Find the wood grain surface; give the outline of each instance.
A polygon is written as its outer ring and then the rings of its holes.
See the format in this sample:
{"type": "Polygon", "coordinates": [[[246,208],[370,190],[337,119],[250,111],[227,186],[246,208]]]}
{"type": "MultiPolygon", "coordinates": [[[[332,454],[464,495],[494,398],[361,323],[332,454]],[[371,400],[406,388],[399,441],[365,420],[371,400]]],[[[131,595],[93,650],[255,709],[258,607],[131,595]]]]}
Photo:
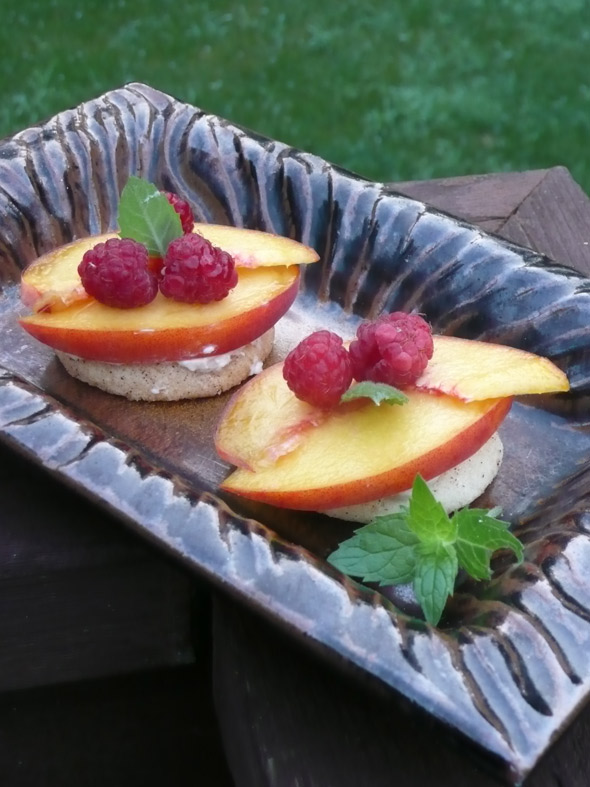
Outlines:
{"type": "MultiPolygon", "coordinates": [[[[237,787],[409,787],[467,785],[482,787],[498,783],[493,764],[480,757],[463,739],[455,739],[434,720],[389,697],[383,697],[324,664],[268,625],[225,598],[217,597],[214,606],[214,696],[230,767],[237,787]]],[[[425,182],[390,184],[393,189],[472,222],[515,242],[523,243],[581,271],[590,272],[590,202],[563,167],[540,171],[456,178],[425,182]]],[[[554,785],[581,787],[590,781],[590,710],[581,714],[526,779],[527,787],[548,787],[554,785]]]]}
{"type": "Polygon", "coordinates": [[[55,484],[47,475],[4,447],[0,447],[0,760],[1,787],[143,787],[195,785],[211,774],[217,787],[231,786],[213,711],[210,684],[209,596],[205,588],[181,569],[73,491],[55,484]]]}
{"type": "Polygon", "coordinates": [[[108,677],[144,669],[155,669],[191,663],[194,659],[190,633],[190,601],[194,586],[186,573],[125,531],[121,525],[70,491],[59,486],[43,472],[2,446],[0,450],[0,498],[3,502],[0,517],[0,692],[86,679],[108,677]]]}

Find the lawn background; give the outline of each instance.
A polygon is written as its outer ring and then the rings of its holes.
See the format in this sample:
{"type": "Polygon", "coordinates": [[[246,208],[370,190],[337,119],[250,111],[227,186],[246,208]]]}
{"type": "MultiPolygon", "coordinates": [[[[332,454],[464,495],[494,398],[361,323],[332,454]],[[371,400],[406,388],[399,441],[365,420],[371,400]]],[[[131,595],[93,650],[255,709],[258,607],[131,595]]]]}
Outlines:
{"type": "Polygon", "coordinates": [[[585,0],[349,0],[253,0],[249,2],[168,0],[3,0],[0,31],[0,137],[9,134],[127,82],[142,81],[200,107],[377,180],[404,180],[493,171],[516,170],[565,165],[588,192],[590,188],[590,4],[585,0]]]}

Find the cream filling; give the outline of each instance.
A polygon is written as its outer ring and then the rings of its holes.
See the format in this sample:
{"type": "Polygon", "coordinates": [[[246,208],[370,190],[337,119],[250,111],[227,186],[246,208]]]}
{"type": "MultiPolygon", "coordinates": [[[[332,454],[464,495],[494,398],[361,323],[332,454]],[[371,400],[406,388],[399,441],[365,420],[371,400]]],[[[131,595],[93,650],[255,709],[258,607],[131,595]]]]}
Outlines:
{"type": "MultiPolygon", "coordinates": [[[[470,457],[447,471],[429,480],[428,485],[435,497],[440,501],[447,512],[451,512],[466,506],[482,494],[495,477],[501,465],[503,454],[503,446],[497,431],[481,448],[470,457]]],[[[355,522],[367,523],[376,517],[398,512],[409,501],[411,489],[394,495],[365,503],[327,510],[320,512],[331,516],[355,522]]]]}
{"type": "Polygon", "coordinates": [[[243,356],[246,353],[244,347],[242,347],[227,353],[218,355],[211,355],[207,357],[203,357],[178,361],[177,364],[191,372],[208,373],[221,370],[230,364],[236,358],[243,356]]]}
{"type": "MultiPolygon", "coordinates": [[[[87,360],[56,351],[59,359],[70,374],[80,380],[110,393],[120,395],[132,400],[147,401],[172,401],[215,396],[235,386],[248,377],[260,372],[272,346],[274,331],[271,329],[253,341],[228,353],[216,355],[212,353],[207,357],[177,361],[146,363],[113,363],[87,360]]],[[[205,351],[216,349],[215,345],[206,345],[205,351]]]]}
{"type": "MultiPolygon", "coordinates": [[[[91,363],[97,365],[102,365],[104,369],[113,368],[128,367],[138,369],[150,367],[176,366],[198,374],[208,374],[222,370],[236,359],[245,356],[248,344],[226,353],[177,361],[146,363],[123,363],[100,361],[91,361],[72,354],[63,354],[78,362],[91,363]]],[[[250,376],[262,372],[263,362],[257,355],[252,362],[250,369],[250,376]]],[[[217,348],[213,345],[206,345],[203,349],[204,353],[212,352],[217,348]]],[[[259,338],[250,343],[256,349],[260,348],[261,342],[259,338]]]]}

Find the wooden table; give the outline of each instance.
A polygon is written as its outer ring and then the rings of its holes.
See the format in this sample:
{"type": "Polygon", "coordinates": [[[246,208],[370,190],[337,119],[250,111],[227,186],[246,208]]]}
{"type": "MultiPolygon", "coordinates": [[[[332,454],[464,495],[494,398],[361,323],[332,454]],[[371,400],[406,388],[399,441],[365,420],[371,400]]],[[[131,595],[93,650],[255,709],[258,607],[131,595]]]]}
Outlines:
{"type": "MultiPolygon", "coordinates": [[[[450,740],[432,719],[403,709],[390,699],[383,699],[326,664],[230,599],[214,596],[211,612],[209,590],[105,516],[4,449],[0,450],[0,492],[3,501],[0,522],[0,690],[0,783],[5,787],[88,787],[92,785],[214,785],[218,787],[319,787],[491,785],[496,783],[464,743],[450,740]]],[[[563,167],[548,170],[393,184],[400,191],[590,273],[590,201],[563,167]]],[[[527,787],[587,785],[590,772],[590,710],[581,714],[528,778],[527,787]]]]}

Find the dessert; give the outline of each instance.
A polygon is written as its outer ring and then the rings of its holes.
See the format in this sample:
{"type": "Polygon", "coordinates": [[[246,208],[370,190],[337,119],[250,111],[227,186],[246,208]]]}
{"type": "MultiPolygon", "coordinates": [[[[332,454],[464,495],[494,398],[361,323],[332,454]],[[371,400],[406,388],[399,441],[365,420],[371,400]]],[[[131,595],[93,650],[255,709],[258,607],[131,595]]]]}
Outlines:
{"type": "MultiPolygon", "coordinates": [[[[499,469],[503,450],[497,432],[516,395],[569,390],[566,375],[548,360],[510,347],[433,335],[429,344],[420,332],[412,338],[409,356],[424,354],[426,362],[402,357],[391,327],[398,315],[388,315],[373,323],[362,324],[349,351],[354,375],[370,377],[349,389],[343,400],[329,406],[303,400],[292,390],[293,358],[297,359],[300,347],[282,363],[267,369],[233,396],[218,426],[215,445],[220,456],[238,467],[222,484],[222,489],[276,506],[318,511],[363,522],[400,509],[417,475],[441,485],[447,512],[469,504],[484,491],[499,469]],[[413,367],[413,376],[396,395],[387,393],[392,381],[391,368],[397,366],[398,375],[413,367]],[[383,366],[387,367],[386,393],[382,394],[383,366]],[[381,357],[374,355],[379,344],[381,357]],[[367,386],[373,390],[363,394],[367,386]]],[[[315,363],[308,363],[312,374],[318,379],[323,362],[315,338],[315,363]]],[[[327,364],[327,387],[333,386],[336,372],[327,364]]]]}
{"type": "Polygon", "coordinates": [[[68,373],[90,384],[127,398],[153,401],[216,395],[259,372],[272,347],[274,325],[290,307],[298,292],[299,265],[318,261],[315,251],[291,239],[258,231],[225,226],[194,223],[185,203],[174,195],[165,195],[145,181],[131,177],[122,194],[119,213],[120,237],[114,233],[75,241],[39,258],[22,273],[21,298],[33,312],[19,321],[27,333],[53,348],[68,373]]]}
{"type": "Polygon", "coordinates": [[[381,586],[409,584],[428,624],[438,625],[460,569],[477,580],[491,578],[491,558],[498,549],[509,550],[521,561],[524,548],[495,511],[468,507],[493,480],[502,462],[503,448],[498,431],[516,395],[568,391],[568,377],[549,360],[513,348],[462,339],[431,335],[429,327],[420,316],[395,313],[361,325],[348,348],[334,333],[322,330],[307,337],[288,354],[284,362],[268,368],[234,394],[219,423],[215,443],[220,457],[238,466],[220,486],[228,492],[281,507],[310,510],[362,523],[326,560],[344,573],[381,586]]]}

